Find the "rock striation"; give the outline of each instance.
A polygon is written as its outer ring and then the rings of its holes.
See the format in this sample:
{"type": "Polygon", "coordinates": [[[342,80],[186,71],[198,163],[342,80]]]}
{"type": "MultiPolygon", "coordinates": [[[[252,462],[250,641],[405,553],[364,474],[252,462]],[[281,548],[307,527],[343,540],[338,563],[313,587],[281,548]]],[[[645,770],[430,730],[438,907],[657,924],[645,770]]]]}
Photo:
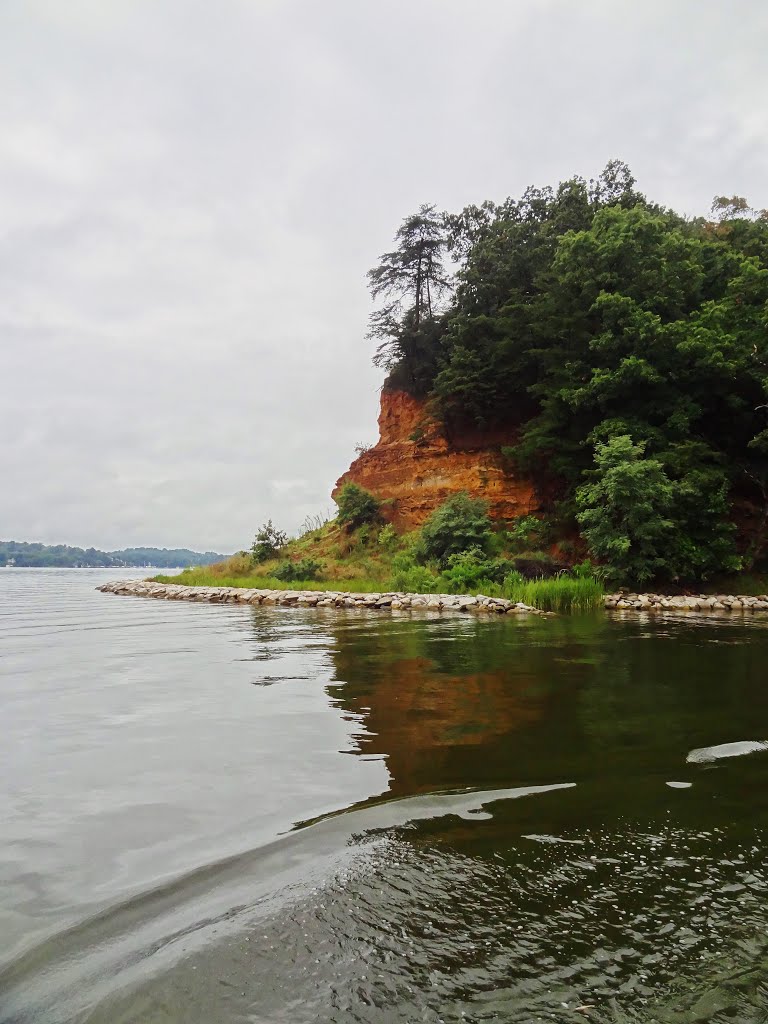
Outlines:
{"type": "Polygon", "coordinates": [[[468,492],[471,496],[488,500],[490,515],[496,519],[507,520],[536,511],[540,504],[531,482],[515,474],[502,453],[502,447],[515,439],[511,436],[466,432],[459,438],[448,440],[441,425],[430,416],[426,403],[401,390],[392,390],[385,387],[382,391],[379,420],[379,440],[375,446],[362,452],[336,484],[333,494],[334,499],[345,483],[354,482],[388,503],[383,512],[399,530],[409,530],[420,526],[436,508],[448,498],[462,491],[468,492]]]}
{"type": "Polygon", "coordinates": [[[285,607],[327,607],[368,609],[388,611],[445,611],[499,614],[521,614],[544,615],[550,614],[523,603],[477,595],[419,594],[393,592],[369,593],[251,589],[234,587],[193,586],[178,584],[163,584],[145,580],[109,582],[95,589],[105,593],[173,600],[260,605],[275,605],[285,607]]]}

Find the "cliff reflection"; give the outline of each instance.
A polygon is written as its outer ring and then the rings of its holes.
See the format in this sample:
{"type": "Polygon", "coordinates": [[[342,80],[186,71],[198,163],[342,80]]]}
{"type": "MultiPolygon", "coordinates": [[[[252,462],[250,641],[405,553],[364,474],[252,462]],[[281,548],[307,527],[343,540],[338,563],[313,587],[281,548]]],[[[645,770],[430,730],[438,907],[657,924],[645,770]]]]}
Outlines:
{"type": "Polygon", "coordinates": [[[333,700],[361,728],[354,734],[359,754],[384,757],[390,773],[390,793],[399,796],[445,788],[494,786],[542,781],[542,761],[546,759],[545,778],[556,778],[560,769],[558,751],[567,749],[575,717],[573,704],[578,688],[571,685],[594,670],[583,642],[560,635],[561,644],[552,644],[552,622],[520,624],[503,621],[428,620],[367,621],[363,624],[345,620],[330,628],[336,637],[332,655],[338,682],[327,688],[333,700]]]}
{"type": "MultiPolygon", "coordinates": [[[[768,723],[768,692],[763,683],[768,629],[748,629],[742,622],[621,622],[603,616],[538,620],[387,619],[371,616],[327,622],[336,681],[327,687],[333,701],[355,725],[355,753],[384,758],[390,773],[390,794],[399,796],[443,789],[511,787],[572,781],[579,783],[579,794],[596,813],[638,811],[642,805],[655,805],[667,779],[686,779],[691,772],[685,761],[689,750],[735,739],[762,737],[768,723]]],[[[768,778],[768,758],[749,765],[749,778],[738,783],[752,787],[768,778]]],[[[717,771],[736,777],[740,766],[726,765],[717,771]]],[[[699,772],[697,778],[703,794],[710,781],[699,772]]]]}

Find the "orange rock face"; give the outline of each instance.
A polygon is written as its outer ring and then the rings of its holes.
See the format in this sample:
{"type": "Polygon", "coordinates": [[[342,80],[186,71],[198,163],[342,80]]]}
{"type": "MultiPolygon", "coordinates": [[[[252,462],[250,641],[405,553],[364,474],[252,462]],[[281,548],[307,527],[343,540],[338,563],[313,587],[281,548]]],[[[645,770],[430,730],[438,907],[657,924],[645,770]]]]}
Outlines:
{"type": "Polygon", "coordinates": [[[448,498],[462,491],[489,501],[489,512],[496,519],[510,519],[536,511],[539,504],[531,482],[512,473],[501,455],[500,447],[513,439],[479,434],[462,438],[449,443],[438,424],[431,420],[424,403],[405,392],[384,389],[382,393],[379,420],[380,437],[376,445],[359,456],[337,483],[333,493],[334,498],[345,483],[354,482],[382,500],[390,499],[391,505],[384,512],[397,528],[407,530],[420,526],[432,512],[448,498]]]}

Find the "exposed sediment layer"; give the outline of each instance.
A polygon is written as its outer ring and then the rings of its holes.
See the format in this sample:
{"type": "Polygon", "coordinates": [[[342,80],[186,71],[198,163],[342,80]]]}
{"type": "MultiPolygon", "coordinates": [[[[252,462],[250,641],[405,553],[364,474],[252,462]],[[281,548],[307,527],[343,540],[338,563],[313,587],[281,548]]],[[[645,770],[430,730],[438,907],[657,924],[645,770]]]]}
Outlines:
{"type": "Polygon", "coordinates": [[[523,603],[479,595],[415,594],[394,592],[368,593],[252,589],[231,587],[192,586],[177,584],[163,584],[145,580],[111,582],[101,586],[97,590],[108,593],[172,600],[183,600],[214,603],[230,603],[279,606],[364,608],[389,611],[404,610],[469,612],[499,614],[526,614],[541,615],[550,614],[523,603]]]}
{"type": "Polygon", "coordinates": [[[362,452],[336,484],[333,495],[336,499],[345,483],[354,483],[369,491],[385,503],[381,513],[400,530],[411,530],[421,526],[431,513],[448,499],[461,492],[487,500],[491,517],[504,521],[534,512],[541,506],[531,480],[517,474],[503,457],[502,448],[514,440],[514,434],[466,433],[449,441],[440,424],[430,416],[426,402],[401,391],[386,388],[382,391],[379,424],[380,437],[376,445],[362,452]]]}

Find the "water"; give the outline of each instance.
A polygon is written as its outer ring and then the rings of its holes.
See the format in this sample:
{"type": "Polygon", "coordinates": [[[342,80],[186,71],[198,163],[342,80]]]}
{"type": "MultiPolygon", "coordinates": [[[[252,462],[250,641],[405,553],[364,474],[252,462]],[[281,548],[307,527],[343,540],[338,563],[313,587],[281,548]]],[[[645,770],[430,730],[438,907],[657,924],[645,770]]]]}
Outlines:
{"type": "Polygon", "coordinates": [[[5,1024],[124,1024],[266,1022],[768,1021],[768,873],[764,861],[768,782],[768,629],[765,619],[662,619],[413,617],[352,611],[214,606],[113,597],[93,590],[115,570],[0,570],[0,1023],[5,1024]]]}

